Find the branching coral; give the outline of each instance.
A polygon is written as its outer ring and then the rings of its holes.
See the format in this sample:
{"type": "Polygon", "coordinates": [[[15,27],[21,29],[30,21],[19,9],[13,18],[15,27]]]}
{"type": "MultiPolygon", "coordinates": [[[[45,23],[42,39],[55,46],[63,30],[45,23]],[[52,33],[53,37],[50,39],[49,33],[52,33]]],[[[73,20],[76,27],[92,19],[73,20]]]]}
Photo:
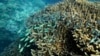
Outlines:
{"type": "MultiPolygon", "coordinates": [[[[30,28],[30,30],[26,35],[25,40],[22,39],[20,40],[24,41],[24,46],[25,44],[25,43],[32,42],[31,44],[33,45],[33,41],[36,46],[37,44],[37,48],[40,48],[38,49],[34,49],[30,48],[32,56],[53,56],[51,55],[58,56],[67,56],[68,54],[72,55],[76,53],[82,55],[90,55],[94,54],[96,55],[100,55],[100,26],[99,28],[100,24],[99,22],[100,20],[100,10],[99,8],[100,6],[97,7],[96,8],[94,3],[89,3],[89,4],[84,2],[82,3],[78,2],[74,0],[71,1],[67,1],[59,3],[51,7],[48,7],[42,11],[34,15],[29,18],[27,24],[29,30],[30,28]],[[29,39],[29,41],[25,41],[26,40],[29,39]],[[72,2],[73,1],[75,2],[72,2]]],[[[29,44],[30,46],[30,43],[29,44]]]]}

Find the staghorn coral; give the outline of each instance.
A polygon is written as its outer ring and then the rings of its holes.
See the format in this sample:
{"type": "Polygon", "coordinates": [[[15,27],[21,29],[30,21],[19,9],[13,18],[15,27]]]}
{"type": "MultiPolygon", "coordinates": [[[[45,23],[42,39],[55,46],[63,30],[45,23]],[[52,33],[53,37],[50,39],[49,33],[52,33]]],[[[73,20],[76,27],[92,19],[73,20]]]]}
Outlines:
{"type": "MultiPolygon", "coordinates": [[[[97,8],[94,3],[90,3],[87,1],[84,2],[83,0],[80,3],[80,0],[66,0],[66,1],[58,3],[51,7],[48,7],[40,12],[33,15],[29,18],[26,25],[27,25],[28,31],[25,35],[25,38],[22,38],[21,41],[21,45],[19,43],[19,51],[23,52],[27,52],[27,50],[23,50],[27,47],[31,49],[30,50],[31,56],[62,56],[75,55],[75,54],[88,56],[89,55],[100,55],[100,7],[98,4],[97,8]],[[31,47],[35,47],[32,45],[36,45],[36,48],[30,48],[31,47]],[[22,49],[21,51],[20,47],[20,45],[22,49]]],[[[24,54],[26,53],[22,53],[24,54]]]]}

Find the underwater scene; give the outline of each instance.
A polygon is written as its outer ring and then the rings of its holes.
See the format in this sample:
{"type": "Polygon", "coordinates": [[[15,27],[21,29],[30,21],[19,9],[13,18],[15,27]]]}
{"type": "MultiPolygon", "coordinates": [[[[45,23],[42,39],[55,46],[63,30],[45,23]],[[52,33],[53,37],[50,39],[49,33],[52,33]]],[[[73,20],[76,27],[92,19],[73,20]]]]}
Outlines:
{"type": "Polygon", "coordinates": [[[0,56],[100,56],[100,0],[0,0],[0,56]]]}

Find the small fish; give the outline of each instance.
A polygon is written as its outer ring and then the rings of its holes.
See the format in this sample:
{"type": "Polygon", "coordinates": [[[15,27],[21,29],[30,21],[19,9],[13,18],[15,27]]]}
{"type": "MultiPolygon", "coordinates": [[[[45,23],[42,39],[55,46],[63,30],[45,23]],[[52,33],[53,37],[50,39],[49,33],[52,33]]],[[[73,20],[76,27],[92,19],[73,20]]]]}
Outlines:
{"type": "Polygon", "coordinates": [[[32,29],[27,29],[26,32],[30,32],[31,30],[32,29]]]}
{"type": "Polygon", "coordinates": [[[47,39],[49,37],[47,36],[46,36],[42,39],[47,39]]]}
{"type": "Polygon", "coordinates": [[[44,32],[49,32],[49,28],[48,28],[44,30],[46,31],[44,32]]]}
{"type": "Polygon", "coordinates": [[[90,42],[91,43],[95,42],[96,38],[97,37],[93,38],[90,42]]]}
{"type": "Polygon", "coordinates": [[[31,42],[30,43],[34,42],[34,39],[33,39],[29,41],[31,42]]]}
{"type": "Polygon", "coordinates": [[[25,40],[25,42],[29,40],[28,36],[25,40]]]}
{"type": "Polygon", "coordinates": [[[42,27],[46,24],[41,24],[40,27],[42,27]]]}
{"type": "Polygon", "coordinates": [[[27,36],[31,33],[29,32],[28,32],[24,35],[27,36]]]}
{"type": "Polygon", "coordinates": [[[21,33],[22,29],[21,29],[16,33],[21,33]]]}
{"type": "Polygon", "coordinates": [[[40,29],[40,27],[36,27],[33,29],[40,29]]]}
{"type": "Polygon", "coordinates": [[[18,48],[20,49],[21,48],[21,44],[19,44],[18,48]]]}
{"type": "Polygon", "coordinates": [[[46,26],[51,27],[53,26],[49,24],[49,25],[46,26]]]}
{"type": "Polygon", "coordinates": [[[24,41],[25,39],[26,38],[22,38],[21,40],[20,38],[20,41],[24,41]]]}
{"type": "Polygon", "coordinates": [[[27,45],[27,43],[25,43],[24,46],[25,48],[27,45]]]}
{"type": "Polygon", "coordinates": [[[27,36],[31,33],[31,29],[27,29],[26,32],[25,36],[27,36]]]}
{"type": "Polygon", "coordinates": [[[30,47],[30,45],[25,46],[28,47],[30,47]]]}
{"type": "Polygon", "coordinates": [[[22,47],[19,52],[22,53],[24,49],[24,47],[22,47]]]}

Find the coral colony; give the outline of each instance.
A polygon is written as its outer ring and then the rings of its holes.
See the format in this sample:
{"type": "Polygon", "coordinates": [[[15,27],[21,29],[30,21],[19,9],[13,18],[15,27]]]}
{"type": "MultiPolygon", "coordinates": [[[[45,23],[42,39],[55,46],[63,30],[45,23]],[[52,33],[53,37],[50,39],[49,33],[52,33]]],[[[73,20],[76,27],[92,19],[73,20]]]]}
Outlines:
{"type": "Polygon", "coordinates": [[[83,0],[66,0],[66,1],[55,4],[54,6],[48,7],[40,12],[33,15],[28,19],[27,23],[28,29],[26,30],[27,32],[23,38],[19,40],[22,42],[19,45],[19,52],[24,52],[26,47],[30,47],[32,44],[33,46],[36,45],[37,47],[37,49],[29,49],[32,51],[30,51],[32,56],[67,56],[68,54],[72,55],[76,53],[82,55],[87,55],[85,56],[92,55],[100,55],[100,4],[95,5],[94,3],[83,0]]]}
{"type": "Polygon", "coordinates": [[[28,29],[26,31],[25,38],[24,36],[21,40],[20,38],[19,51],[20,53],[25,52],[25,48],[30,48],[28,47],[36,46],[36,48],[31,48],[30,51],[32,56],[67,56],[68,54],[72,55],[76,53],[82,55],[87,55],[85,56],[92,55],[100,55],[100,4],[95,5],[94,3],[83,0],[75,0],[77,1],[71,0],[66,0],[66,1],[55,4],[54,6],[48,7],[40,12],[33,15],[28,19],[26,25],[27,23],[28,29]]]}
{"type": "Polygon", "coordinates": [[[27,29],[25,35],[21,38],[19,43],[17,47],[19,52],[23,56],[70,56],[68,55],[73,56],[93,56],[100,55],[100,3],[97,3],[89,2],[86,0],[64,0],[63,2],[55,3],[57,4],[53,5],[47,7],[43,10],[29,17],[26,23],[27,29]]]}

